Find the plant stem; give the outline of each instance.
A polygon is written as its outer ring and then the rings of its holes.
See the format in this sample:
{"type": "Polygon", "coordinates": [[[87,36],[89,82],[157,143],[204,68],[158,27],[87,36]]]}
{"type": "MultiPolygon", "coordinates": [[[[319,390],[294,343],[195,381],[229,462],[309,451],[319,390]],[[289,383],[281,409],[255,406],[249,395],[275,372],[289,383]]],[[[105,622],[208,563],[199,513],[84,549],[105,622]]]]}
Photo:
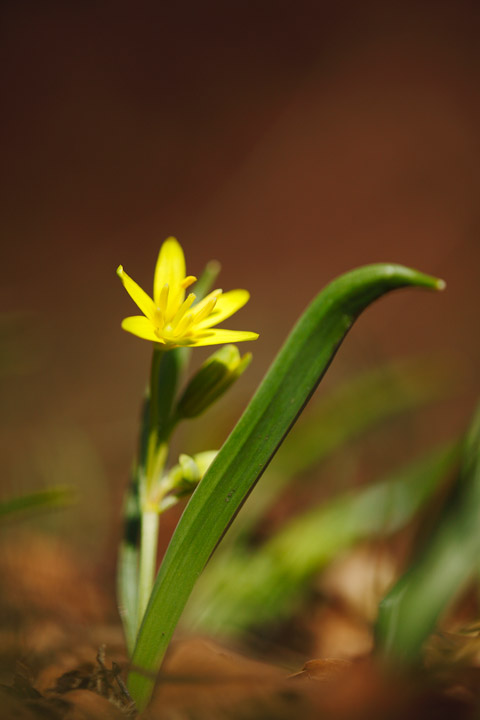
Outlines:
{"type": "Polygon", "coordinates": [[[154,344],[148,393],[143,406],[138,457],[124,509],[124,535],[119,552],[117,581],[119,605],[129,652],[131,653],[148,602],[155,578],[157,544],[159,523],[158,512],[158,490],[168,453],[168,439],[173,427],[172,410],[179,376],[185,363],[185,347],[164,352],[159,345],[154,344]]]}
{"type": "Polygon", "coordinates": [[[120,545],[118,559],[117,586],[118,602],[120,615],[124,628],[125,637],[128,653],[132,654],[135,644],[137,632],[137,591],[138,569],[138,549],[136,545],[129,544],[127,540],[123,540],[120,545]]]}
{"type": "Polygon", "coordinates": [[[138,633],[150,595],[155,577],[157,546],[159,521],[158,514],[150,505],[156,481],[158,434],[161,418],[160,369],[165,355],[158,347],[154,345],[150,376],[149,401],[146,432],[147,436],[146,457],[144,457],[144,469],[141,479],[140,500],[141,526],[140,533],[136,628],[138,633]]]}
{"type": "Polygon", "coordinates": [[[138,585],[137,626],[139,628],[141,624],[145,610],[147,606],[154,583],[155,577],[159,523],[159,516],[157,511],[148,510],[141,513],[141,537],[140,552],[139,575],[138,585]]]}
{"type": "Polygon", "coordinates": [[[156,493],[168,453],[167,439],[170,432],[170,415],[176,387],[179,368],[179,357],[177,353],[165,353],[160,347],[154,346],[151,369],[150,382],[148,424],[148,436],[140,494],[141,530],[140,537],[137,606],[137,633],[148,603],[155,579],[159,523],[158,503],[156,497],[156,493]]]}
{"type": "Polygon", "coordinates": [[[123,514],[123,537],[119,547],[117,571],[117,585],[118,607],[124,630],[127,647],[129,655],[133,652],[137,633],[137,599],[138,563],[141,524],[141,517],[139,501],[139,487],[138,468],[135,468],[132,474],[124,503],[123,514]]]}

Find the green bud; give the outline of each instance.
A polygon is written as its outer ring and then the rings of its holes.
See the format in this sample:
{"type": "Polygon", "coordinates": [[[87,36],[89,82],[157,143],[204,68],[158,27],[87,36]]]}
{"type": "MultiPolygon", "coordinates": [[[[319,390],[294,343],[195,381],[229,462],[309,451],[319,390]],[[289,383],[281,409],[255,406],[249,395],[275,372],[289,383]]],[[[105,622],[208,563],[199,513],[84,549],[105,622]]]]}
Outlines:
{"type": "Polygon", "coordinates": [[[200,479],[202,479],[212,463],[218,453],[218,450],[211,450],[209,451],[204,451],[194,455],[193,458],[197,466],[200,475],[200,479]]]}
{"type": "Polygon", "coordinates": [[[182,483],[190,485],[197,485],[201,478],[200,470],[194,458],[186,454],[181,454],[179,457],[179,464],[181,471],[182,483]]]}
{"type": "Polygon", "coordinates": [[[172,467],[165,479],[164,484],[164,488],[167,492],[160,504],[160,512],[164,512],[168,508],[177,503],[179,499],[193,492],[215,458],[217,451],[205,451],[192,456],[185,454],[180,454],[178,464],[172,467]]]}
{"type": "Polygon", "coordinates": [[[241,357],[238,348],[234,345],[225,345],[209,357],[190,381],[179,401],[177,407],[177,414],[179,418],[192,418],[201,414],[212,404],[221,397],[245,370],[250,363],[252,356],[250,352],[241,357]]]}

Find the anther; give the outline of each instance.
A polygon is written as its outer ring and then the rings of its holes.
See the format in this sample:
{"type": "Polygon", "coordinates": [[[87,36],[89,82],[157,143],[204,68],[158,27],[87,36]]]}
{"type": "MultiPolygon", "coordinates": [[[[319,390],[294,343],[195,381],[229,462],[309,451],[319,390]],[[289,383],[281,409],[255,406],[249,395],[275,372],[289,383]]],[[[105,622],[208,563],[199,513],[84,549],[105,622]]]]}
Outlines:
{"type": "Polygon", "coordinates": [[[181,288],[186,289],[190,286],[195,282],[198,280],[195,276],[186,276],[180,285],[181,288]]]}

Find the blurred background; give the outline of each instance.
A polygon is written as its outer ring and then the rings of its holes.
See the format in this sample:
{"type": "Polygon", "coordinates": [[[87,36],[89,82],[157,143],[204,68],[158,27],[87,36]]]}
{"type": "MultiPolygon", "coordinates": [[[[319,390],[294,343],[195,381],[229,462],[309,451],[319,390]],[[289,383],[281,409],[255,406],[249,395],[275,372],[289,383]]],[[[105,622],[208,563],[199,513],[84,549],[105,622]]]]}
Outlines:
{"type": "MultiPolygon", "coordinates": [[[[148,291],[160,243],[174,234],[185,248],[188,273],[199,274],[208,259],[222,262],[219,288],[248,287],[252,300],[226,327],[258,331],[261,337],[252,347],[254,362],[233,392],[193,429],[185,428],[181,449],[192,452],[221,445],[302,309],[332,278],[356,266],[377,261],[400,262],[446,279],[447,291],[438,295],[409,290],[392,295],[368,310],[352,330],[318,393],[322,394],[358,372],[415,356],[447,367],[442,401],[397,423],[388,437],[379,435],[364,444],[352,476],[357,483],[434,443],[446,441],[466,427],[480,390],[479,277],[479,146],[480,16],[476,2],[277,2],[2,3],[0,75],[4,105],[1,120],[2,153],[1,222],[2,229],[1,404],[2,493],[9,495],[58,484],[76,487],[76,506],[43,522],[73,549],[96,584],[113,591],[121,503],[136,442],[138,412],[150,362],[150,345],[120,331],[120,321],[134,309],[114,272],[119,263],[148,291]]],[[[165,545],[178,513],[174,510],[161,526],[165,545]]],[[[209,355],[200,349],[193,363],[209,355]]]]}

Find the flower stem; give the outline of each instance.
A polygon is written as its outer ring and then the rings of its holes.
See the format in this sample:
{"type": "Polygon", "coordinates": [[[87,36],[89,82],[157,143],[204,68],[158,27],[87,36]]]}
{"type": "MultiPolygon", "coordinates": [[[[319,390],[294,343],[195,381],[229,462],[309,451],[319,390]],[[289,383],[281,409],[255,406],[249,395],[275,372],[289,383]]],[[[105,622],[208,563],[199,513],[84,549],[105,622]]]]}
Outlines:
{"type": "Polygon", "coordinates": [[[124,528],[123,537],[119,548],[117,574],[117,586],[119,613],[123,623],[127,648],[130,655],[133,651],[138,630],[137,623],[137,590],[139,545],[141,526],[141,517],[138,494],[139,490],[138,472],[134,471],[132,475],[129,488],[124,503],[124,528]]]}
{"type": "Polygon", "coordinates": [[[147,606],[153,586],[155,578],[159,524],[159,516],[157,511],[148,510],[141,513],[141,533],[140,556],[138,585],[137,626],[140,627],[145,610],[147,606]]]}
{"type": "Polygon", "coordinates": [[[177,384],[180,365],[180,355],[174,351],[167,353],[162,350],[160,346],[154,346],[151,369],[146,435],[147,439],[140,482],[140,502],[141,524],[139,551],[138,586],[137,597],[137,633],[148,603],[155,579],[159,523],[158,501],[157,492],[168,454],[168,437],[170,433],[170,417],[177,384]]]}
{"type": "Polygon", "coordinates": [[[148,602],[155,578],[159,518],[158,514],[161,491],[159,487],[168,455],[168,440],[175,424],[174,401],[179,378],[186,361],[186,349],[181,347],[165,353],[159,345],[154,344],[148,392],[143,406],[138,458],[133,471],[131,482],[124,508],[124,534],[119,551],[117,575],[118,600],[129,653],[132,653],[138,631],[148,602]]]}

